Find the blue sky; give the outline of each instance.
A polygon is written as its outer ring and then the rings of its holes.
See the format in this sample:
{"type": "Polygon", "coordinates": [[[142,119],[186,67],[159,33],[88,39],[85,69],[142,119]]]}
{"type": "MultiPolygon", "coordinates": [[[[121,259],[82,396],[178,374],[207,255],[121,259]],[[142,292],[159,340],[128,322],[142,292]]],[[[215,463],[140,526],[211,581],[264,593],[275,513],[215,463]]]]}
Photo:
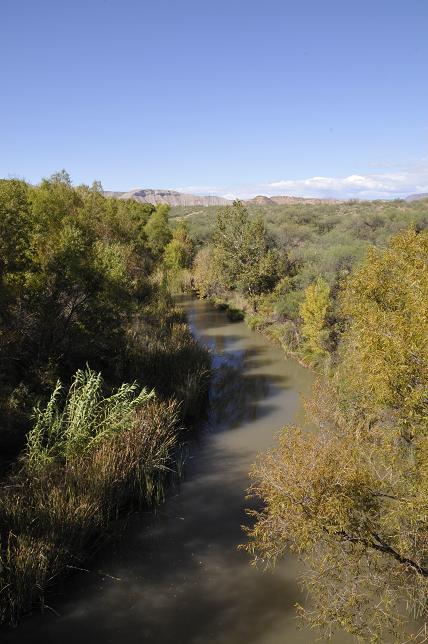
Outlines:
{"type": "Polygon", "coordinates": [[[134,187],[175,188],[193,192],[245,196],[260,194],[290,194],[313,196],[391,197],[428,190],[428,0],[197,0],[72,0],[1,0],[0,53],[2,64],[0,115],[0,177],[19,176],[34,182],[64,167],[76,183],[100,180],[106,189],[126,190],[134,187]]]}

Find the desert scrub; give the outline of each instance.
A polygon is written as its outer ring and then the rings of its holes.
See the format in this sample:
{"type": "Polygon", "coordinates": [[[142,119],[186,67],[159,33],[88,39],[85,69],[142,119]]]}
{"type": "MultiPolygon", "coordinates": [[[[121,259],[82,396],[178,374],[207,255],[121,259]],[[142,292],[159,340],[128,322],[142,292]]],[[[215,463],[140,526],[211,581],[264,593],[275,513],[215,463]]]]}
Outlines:
{"type": "Polygon", "coordinates": [[[156,504],[163,499],[165,480],[174,469],[179,427],[178,403],[158,400],[153,393],[126,383],[107,396],[103,395],[103,384],[101,376],[89,370],[77,372],[65,400],[61,400],[63,391],[59,382],[45,408],[36,410],[33,427],[28,436],[27,447],[12,478],[0,488],[1,553],[0,568],[0,621],[14,623],[35,605],[43,606],[45,593],[57,577],[86,558],[106,536],[109,524],[126,508],[156,504]]]}

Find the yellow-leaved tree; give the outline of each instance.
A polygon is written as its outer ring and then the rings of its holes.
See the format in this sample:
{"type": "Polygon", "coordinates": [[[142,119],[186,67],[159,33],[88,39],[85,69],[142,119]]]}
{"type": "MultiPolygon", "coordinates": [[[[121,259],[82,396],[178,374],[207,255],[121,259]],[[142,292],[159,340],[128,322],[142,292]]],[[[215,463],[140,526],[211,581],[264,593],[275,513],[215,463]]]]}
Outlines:
{"type": "Polygon", "coordinates": [[[341,308],[347,322],[338,353],[339,364],[335,373],[315,386],[309,408],[319,430],[310,432],[289,426],[282,431],[278,447],[261,457],[253,470],[253,492],[263,500],[263,509],[256,514],[246,547],[256,560],[272,563],[289,549],[303,558],[306,563],[305,583],[312,597],[312,610],[301,612],[313,625],[324,628],[327,636],[337,628],[343,628],[364,642],[383,642],[391,637],[397,641],[426,641],[428,607],[428,233],[411,230],[397,235],[386,250],[371,250],[362,266],[347,280],[341,299],[341,308]]]}
{"type": "Polygon", "coordinates": [[[303,342],[302,343],[302,352],[305,358],[312,362],[317,362],[324,357],[328,355],[330,332],[329,328],[330,302],[330,288],[327,282],[320,276],[316,282],[309,285],[305,291],[305,298],[300,307],[300,314],[303,320],[302,329],[303,342]]]}

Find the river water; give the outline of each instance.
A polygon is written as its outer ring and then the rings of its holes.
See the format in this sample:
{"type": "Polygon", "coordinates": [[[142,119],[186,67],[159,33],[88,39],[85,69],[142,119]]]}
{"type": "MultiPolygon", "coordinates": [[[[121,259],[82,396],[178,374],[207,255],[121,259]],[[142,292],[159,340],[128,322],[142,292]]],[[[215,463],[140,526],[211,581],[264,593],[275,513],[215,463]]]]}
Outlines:
{"type": "Polygon", "coordinates": [[[318,634],[297,628],[294,604],[306,602],[298,587],[299,563],[290,556],[272,572],[264,572],[249,565],[249,557],[236,547],[246,539],[240,526],[247,524],[245,492],[248,485],[248,472],[258,453],[273,445],[277,431],[287,423],[304,421],[301,396],[310,393],[312,374],[292,360],[285,359],[281,351],[241,322],[230,323],[223,312],[216,311],[204,302],[194,300],[184,302],[194,334],[212,350],[214,371],[208,416],[196,438],[191,439],[183,481],[156,514],[138,514],[131,519],[119,543],[104,550],[89,566],[92,572],[82,572],[67,581],[59,594],[47,600],[53,609],[26,619],[17,630],[2,632],[0,641],[18,644],[94,644],[98,642],[120,644],[290,644],[316,641],[318,634]]]}

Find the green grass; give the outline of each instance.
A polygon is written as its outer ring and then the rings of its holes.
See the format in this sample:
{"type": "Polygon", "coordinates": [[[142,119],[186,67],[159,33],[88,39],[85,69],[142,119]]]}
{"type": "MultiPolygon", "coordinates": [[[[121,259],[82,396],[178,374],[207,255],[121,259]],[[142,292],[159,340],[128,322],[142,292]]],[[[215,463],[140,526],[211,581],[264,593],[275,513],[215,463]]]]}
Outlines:
{"type": "Polygon", "coordinates": [[[99,374],[87,370],[77,373],[62,406],[60,400],[62,389],[58,383],[45,409],[37,409],[33,428],[29,434],[27,448],[13,477],[0,487],[0,519],[3,527],[0,566],[0,622],[16,623],[21,615],[30,611],[35,604],[43,606],[45,594],[57,577],[86,558],[108,533],[109,524],[128,507],[158,503],[163,499],[166,480],[175,469],[175,454],[179,439],[179,403],[172,401],[159,401],[153,393],[126,383],[109,395],[103,395],[103,383],[99,374]]]}

